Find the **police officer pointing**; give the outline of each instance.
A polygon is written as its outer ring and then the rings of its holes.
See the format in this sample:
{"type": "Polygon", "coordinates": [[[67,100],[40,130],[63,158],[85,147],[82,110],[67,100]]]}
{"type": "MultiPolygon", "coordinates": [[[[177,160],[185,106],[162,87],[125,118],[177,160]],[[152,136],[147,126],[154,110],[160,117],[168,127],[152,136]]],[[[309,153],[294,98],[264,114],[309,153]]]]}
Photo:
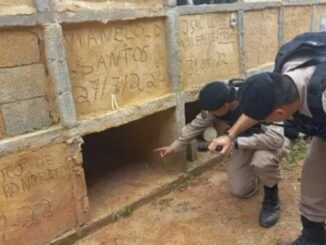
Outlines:
{"type": "Polygon", "coordinates": [[[266,72],[249,77],[240,88],[238,95],[239,101],[243,114],[229,131],[227,135],[217,138],[210,144],[209,148],[212,152],[217,145],[223,146],[222,153],[227,154],[232,150],[235,137],[242,131],[260,121],[283,121],[291,117],[294,126],[302,132],[313,137],[309,151],[302,170],[300,208],[302,228],[302,234],[291,245],[325,245],[325,237],[324,223],[326,218],[326,88],[326,32],[319,33],[306,33],[298,36],[294,39],[281,47],[276,58],[274,72],[266,72]]]}
{"type": "MultiPolygon", "coordinates": [[[[240,198],[248,198],[256,194],[260,183],[264,184],[264,198],[261,210],[259,216],[259,224],[264,227],[270,227],[278,221],[280,212],[280,206],[278,194],[278,183],[281,178],[279,166],[279,162],[284,142],[283,128],[272,126],[266,126],[257,124],[244,132],[236,138],[236,149],[233,153],[227,167],[228,180],[231,193],[240,198]]],[[[173,152],[177,152],[181,150],[193,139],[202,133],[208,127],[215,123],[219,123],[223,122],[231,126],[238,119],[242,112],[239,107],[239,104],[235,97],[235,88],[220,81],[215,81],[207,84],[200,92],[199,97],[199,103],[204,112],[198,114],[194,120],[183,128],[182,133],[170,146],[165,146],[154,150],[163,157],[173,152]]]]}

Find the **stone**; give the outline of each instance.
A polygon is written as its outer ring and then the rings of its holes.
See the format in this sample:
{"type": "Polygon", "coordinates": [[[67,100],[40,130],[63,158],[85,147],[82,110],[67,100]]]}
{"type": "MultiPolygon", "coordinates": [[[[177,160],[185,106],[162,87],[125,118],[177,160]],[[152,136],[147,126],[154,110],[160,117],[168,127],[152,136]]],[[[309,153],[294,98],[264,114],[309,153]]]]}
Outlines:
{"type": "Polygon", "coordinates": [[[6,103],[13,102],[19,100],[23,100],[35,97],[45,96],[47,88],[47,83],[46,79],[45,68],[43,64],[36,64],[34,65],[24,66],[20,67],[8,68],[0,69],[0,103],[6,103]]]}
{"type": "Polygon", "coordinates": [[[29,31],[22,30],[16,29],[9,29],[11,30],[1,31],[0,34],[0,50],[1,56],[0,63],[0,67],[8,67],[24,65],[36,63],[40,63],[40,52],[38,43],[39,39],[36,33],[29,31]]]}
{"type": "Polygon", "coordinates": [[[1,109],[3,114],[7,136],[11,136],[16,135],[40,129],[44,127],[49,127],[52,123],[52,119],[50,118],[49,109],[48,103],[44,97],[43,97],[20,101],[1,105],[1,109]]]}
{"type": "Polygon", "coordinates": [[[16,1],[10,0],[0,0],[0,15],[13,15],[32,14],[36,12],[36,11],[33,0],[14,0],[16,1]]]}

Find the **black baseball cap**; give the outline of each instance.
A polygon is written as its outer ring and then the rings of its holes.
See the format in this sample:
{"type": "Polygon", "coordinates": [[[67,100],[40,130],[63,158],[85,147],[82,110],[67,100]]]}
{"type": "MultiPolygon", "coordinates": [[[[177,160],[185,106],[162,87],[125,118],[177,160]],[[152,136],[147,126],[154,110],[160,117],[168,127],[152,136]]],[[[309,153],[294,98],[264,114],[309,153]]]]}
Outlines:
{"type": "Polygon", "coordinates": [[[222,107],[225,103],[229,101],[231,92],[231,90],[227,84],[221,81],[213,81],[204,86],[199,93],[199,103],[202,109],[205,110],[212,111],[217,110],[222,107]]]}
{"type": "Polygon", "coordinates": [[[276,103],[276,97],[275,90],[276,86],[279,86],[282,80],[282,75],[277,73],[268,72],[264,72],[252,76],[247,79],[242,85],[239,90],[237,95],[239,102],[240,107],[243,113],[247,116],[258,121],[264,120],[270,114],[271,114],[276,103]]]}

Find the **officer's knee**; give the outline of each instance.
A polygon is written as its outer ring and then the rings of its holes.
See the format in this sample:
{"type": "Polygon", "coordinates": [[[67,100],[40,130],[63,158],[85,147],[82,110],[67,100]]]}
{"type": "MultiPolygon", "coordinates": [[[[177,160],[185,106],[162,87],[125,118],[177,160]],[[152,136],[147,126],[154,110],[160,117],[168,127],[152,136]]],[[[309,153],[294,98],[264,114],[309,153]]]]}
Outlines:
{"type": "Polygon", "coordinates": [[[248,198],[256,194],[257,190],[257,188],[256,183],[250,183],[252,184],[242,185],[230,185],[231,194],[239,198],[248,198]]]}

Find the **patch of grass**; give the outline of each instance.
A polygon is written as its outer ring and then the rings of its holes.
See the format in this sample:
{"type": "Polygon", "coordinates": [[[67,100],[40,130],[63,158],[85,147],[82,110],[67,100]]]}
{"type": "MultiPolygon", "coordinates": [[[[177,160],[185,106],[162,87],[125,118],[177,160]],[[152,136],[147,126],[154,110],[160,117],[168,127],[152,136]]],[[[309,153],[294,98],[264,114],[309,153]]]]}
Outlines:
{"type": "Polygon", "coordinates": [[[130,215],[132,212],[132,211],[131,207],[127,206],[126,206],[121,210],[120,214],[122,217],[126,217],[130,215]]]}
{"type": "Polygon", "coordinates": [[[111,214],[110,217],[110,221],[113,222],[117,221],[118,219],[122,217],[125,217],[129,216],[132,212],[132,208],[130,206],[126,206],[124,207],[120,210],[117,212],[111,214]]]}
{"type": "Polygon", "coordinates": [[[112,222],[116,221],[119,217],[120,216],[116,213],[112,213],[110,216],[110,221],[112,222]]]}
{"type": "Polygon", "coordinates": [[[290,170],[298,166],[299,162],[305,158],[308,148],[309,142],[303,139],[300,139],[299,141],[294,144],[290,150],[290,151],[282,160],[280,164],[281,168],[285,170],[290,170]]]}

